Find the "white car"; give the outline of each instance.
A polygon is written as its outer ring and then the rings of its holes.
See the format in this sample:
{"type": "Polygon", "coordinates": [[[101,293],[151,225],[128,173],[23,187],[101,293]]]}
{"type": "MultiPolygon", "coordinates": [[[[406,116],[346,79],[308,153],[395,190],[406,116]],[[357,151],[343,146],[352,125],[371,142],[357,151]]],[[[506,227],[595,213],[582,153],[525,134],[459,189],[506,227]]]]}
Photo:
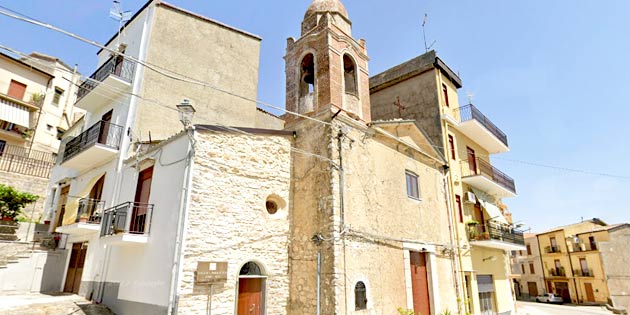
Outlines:
{"type": "Polygon", "coordinates": [[[552,293],[545,293],[536,297],[536,302],[555,303],[562,304],[564,299],[560,296],[556,294],[552,293]]]}

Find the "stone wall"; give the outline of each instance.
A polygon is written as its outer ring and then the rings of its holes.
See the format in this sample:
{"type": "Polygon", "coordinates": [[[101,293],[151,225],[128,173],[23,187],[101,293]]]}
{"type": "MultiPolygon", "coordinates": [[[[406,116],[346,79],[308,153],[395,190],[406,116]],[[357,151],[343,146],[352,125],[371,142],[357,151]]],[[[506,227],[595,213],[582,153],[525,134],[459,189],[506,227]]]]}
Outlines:
{"type": "Polygon", "coordinates": [[[213,287],[212,315],[236,314],[238,294],[239,272],[245,263],[254,262],[260,266],[265,279],[264,295],[266,314],[273,315],[286,314],[289,295],[289,258],[287,252],[289,237],[291,161],[291,136],[257,134],[247,135],[236,133],[201,131],[198,135],[193,177],[191,201],[187,217],[183,257],[183,275],[179,287],[180,296],[178,310],[179,314],[206,314],[208,288],[194,285],[194,272],[199,261],[228,261],[228,275],[225,283],[213,287]],[[269,198],[277,203],[279,210],[274,214],[267,213],[266,202],[269,198]]]}
{"type": "Polygon", "coordinates": [[[46,198],[48,178],[43,178],[19,174],[0,171],[0,184],[11,186],[20,191],[30,193],[39,196],[39,198],[35,203],[27,205],[24,209],[23,215],[28,218],[32,218],[34,220],[39,220],[44,210],[44,203],[46,198]]]}
{"type": "Polygon", "coordinates": [[[627,225],[619,230],[610,230],[610,242],[599,242],[601,256],[603,265],[606,275],[608,288],[612,305],[616,308],[621,308],[630,311],[630,272],[628,268],[628,261],[630,261],[630,251],[627,250],[627,246],[630,242],[630,226],[627,225]]]}

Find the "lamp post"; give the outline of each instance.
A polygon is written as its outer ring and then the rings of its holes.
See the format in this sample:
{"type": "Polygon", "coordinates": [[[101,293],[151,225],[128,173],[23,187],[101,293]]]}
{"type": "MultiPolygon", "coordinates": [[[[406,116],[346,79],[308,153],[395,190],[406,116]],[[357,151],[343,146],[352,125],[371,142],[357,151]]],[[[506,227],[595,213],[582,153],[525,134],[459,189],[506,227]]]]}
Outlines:
{"type": "Polygon", "coordinates": [[[196,111],[188,99],[184,99],[180,104],[176,105],[180,117],[180,121],[184,126],[186,129],[191,128],[192,122],[194,116],[196,111]]]}

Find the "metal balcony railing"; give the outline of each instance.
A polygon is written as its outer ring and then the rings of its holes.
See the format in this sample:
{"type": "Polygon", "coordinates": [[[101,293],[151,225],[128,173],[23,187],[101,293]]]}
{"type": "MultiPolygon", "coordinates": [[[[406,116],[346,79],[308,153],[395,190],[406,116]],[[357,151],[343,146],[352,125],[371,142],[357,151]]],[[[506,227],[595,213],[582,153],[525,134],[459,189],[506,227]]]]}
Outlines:
{"type": "Polygon", "coordinates": [[[595,243],[579,243],[575,244],[575,243],[572,245],[574,253],[575,252],[590,251],[597,250],[597,244],[595,243]]]}
{"type": "Polygon", "coordinates": [[[79,200],[79,206],[77,212],[76,223],[83,222],[93,224],[100,224],[103,213],[105,202],[103,201],[87,198],[83,198],[79,200]]]}
{"type": "Polygon", "coordinates": [[[62,163],[66,161],[80,153],[91,146],[97,144],[97,143],[117,150],[119,147],[122,134],[122,126],[119,126],[106,121],[99,121],[88,129],[76,137],[66,143],[65,145],[62,163]]]}
{"type": "Polygon", "coordinates": [[[460,122],[463,122],[471,120],[476,120],[482,125],[505,145],[508,146],[508,142],[506,134],[504,133],[484,115],[474,106],[474,105],[471,104],[455,109],[456,115],[459,114],[460,122]]]}
{"type": "Polygon", "coordinates": [[[461,161],[462,171],[462,177],[481,175],[489,179],[510,191],[515,194],[516,192],[514,179],[513,179],[498,169],[494,167],[488,162],[478,157],[474,158],[474,165],[468,160],[461,161]]]}
{"type": "Polygon", "coordinates": [[[86,80],[81,85],[78,89],[76,103],[80,100],[102,82],[110,75],[114,75],[123,80],[131,83],[135,72],[135,63],[125,59],[121,56],[114,56],[109,59],[86,80]]]}
{"type": "Polygon", "coordinates": [[[102,236],[113,235],[119,233],[139,234],[137,235],[149,234],[153,209],[155,205],[151,204],[147,204],[130,202],[127,202],[105,210],[103,216],[100,235],[102,236]]]}
{"type": "Polygon", "coordinates": [[[509,225],[492,220],[488,220],[485,224],[470,225],[468,226],[469,238],[472,240],[496,240],[521,245],[525,245],[523,232],[509,225]]]}
{"type": "Polygon", "coordinates": [[[28,148],[0,143],[0,170],[8,172],[16,173],[46,178],[49,177],[50,172],[55,160],[55,154],[47,152],[32,150],[28,148]]]}
{"type": "Polygon", "coordinates": [[[585,277],[594,277],[594,274],[592,269],[575,269],[574,271],[574,275],[576,276],[585,277]]]}
{"type": "Polygon", "coordinates": [[[564,267],[559,267],[561,268],[553,268],[549,269],[549,273],[551,276],[558,277],[566,277],[566,273],[564,267]]]}
{"type": "Polygon", "coordinates": [[[555,246],[546,246],[545,248],[545,252],[548,253],[561,253],[561,249],[559,247],[555,246]]]}

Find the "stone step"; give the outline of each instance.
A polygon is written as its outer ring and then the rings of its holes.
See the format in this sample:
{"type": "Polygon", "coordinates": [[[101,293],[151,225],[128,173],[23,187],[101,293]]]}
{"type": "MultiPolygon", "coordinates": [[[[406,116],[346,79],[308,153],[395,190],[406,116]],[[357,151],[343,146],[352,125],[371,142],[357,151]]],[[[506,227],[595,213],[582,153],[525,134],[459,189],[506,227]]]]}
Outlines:
{"type": "Polygon", "coordinates": [[[18,228],[18,226],[4,226],[0,225],[0,233],[5,234],[15,234],[18,228]]]}
{"type": "Polygon", "coordinates": [[[9,241],[16,241],[18,240],[17,235],[11,234],[4,234],[0,233],[0,240],[9,241]]]}

